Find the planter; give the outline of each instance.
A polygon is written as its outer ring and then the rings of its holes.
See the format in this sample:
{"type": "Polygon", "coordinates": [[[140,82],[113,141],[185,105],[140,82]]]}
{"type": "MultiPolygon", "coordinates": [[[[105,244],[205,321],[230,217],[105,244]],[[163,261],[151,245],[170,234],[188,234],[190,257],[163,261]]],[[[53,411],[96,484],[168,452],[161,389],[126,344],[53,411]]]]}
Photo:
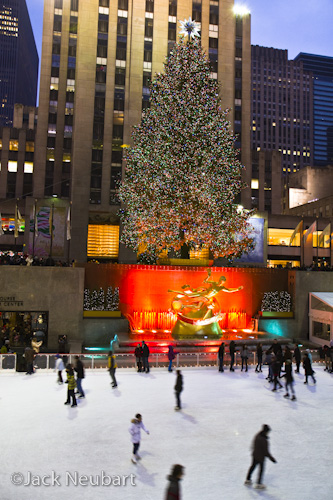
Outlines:
{"type": "Polygon", "coordinates": [[[261,313],[261,317],[264,318],[293,318],[293,316],[294,316],[292,311],[290,312],[286,312],[268,311],[264,311],[261,313]]]}
{"type": "Polygon", "coordinates": [[[121,311],[89,311],[85,310],[84,312],[83,310],[83,317],[92,318],[117,318],[121,317],[121,311]]]}

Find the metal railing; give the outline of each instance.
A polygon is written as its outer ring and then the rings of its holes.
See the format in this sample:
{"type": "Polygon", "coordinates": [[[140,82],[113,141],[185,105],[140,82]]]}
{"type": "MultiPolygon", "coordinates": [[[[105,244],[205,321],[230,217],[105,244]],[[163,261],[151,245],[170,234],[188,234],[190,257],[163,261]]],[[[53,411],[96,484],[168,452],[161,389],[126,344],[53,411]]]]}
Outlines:
{"type": "MultiPolygon", "coordinates": [[[[183,352],[177,354],[173,362],[173,368],[193,367],[218,366],[219,362],[217,352],[183,352]]],[[[108,356],[104,354],[91,354],[71,353],[62,355],[65,363],[70,363],[74,364],[76,355],[79,355],[86,369],[107,369],[108,365],[108,356]]],[[[48,370],[55,370],[56,354],[39,353],[34,361],[34,365],[37,369],[48,370]]],[[[8,354],[0,354],[0,370],[10,370],[15,371],[18,366],[16,353],[10,353],[8,354]]],[[[136,368],[136,362],[134,354],[121,354],[116,353],[117,368],[136,368]]],[[[166,353],[152,353],[149,357],[149,366],[157,368],[168,367],[169,361],[166,353]]],[[[248,359],[248,364],[251,365],[257,364],[256,352],[252,351],[248,359]]],[[[235,355],[235,365],[241,365],[241,356],[239,351],[235,355]]],[[[224,357],[224,366],[230,365],[230,357],[227,352],[224,357]]],[[[319,361],[319,356],[316,350],[311,351],[314,362],[319,361]]]]}

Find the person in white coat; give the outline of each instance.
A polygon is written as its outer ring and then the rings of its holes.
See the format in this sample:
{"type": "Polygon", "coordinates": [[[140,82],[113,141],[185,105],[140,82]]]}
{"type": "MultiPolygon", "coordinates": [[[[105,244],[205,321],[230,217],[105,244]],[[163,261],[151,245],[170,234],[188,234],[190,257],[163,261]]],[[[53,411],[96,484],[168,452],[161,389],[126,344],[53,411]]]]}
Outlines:
{"type": "Polygon", "coordinates": [[[58,375],[58,381],[57,379],[58,384],[63,384],[62,374],[62,370],[66,369],[65,368],[64,363],[62,357],[58,354],[54,357],[56,358],[55,367],[55,371],[57,371],[58,375]]]}
{"type": "Polygon", "coordinates": [[[140,446],[141,436],[141,429],[142,429],[148,434],[150,433],[149,432],[145,427],[142,421],[142,417],[141,414],[136,414],[134,419],[131,420],[131,425],[129,429],[129,433],[131,434],[131,441],[133,444],[133,452],[132,461],[135,465],[137,462],[141,457],[137,453],[140,446]]]}

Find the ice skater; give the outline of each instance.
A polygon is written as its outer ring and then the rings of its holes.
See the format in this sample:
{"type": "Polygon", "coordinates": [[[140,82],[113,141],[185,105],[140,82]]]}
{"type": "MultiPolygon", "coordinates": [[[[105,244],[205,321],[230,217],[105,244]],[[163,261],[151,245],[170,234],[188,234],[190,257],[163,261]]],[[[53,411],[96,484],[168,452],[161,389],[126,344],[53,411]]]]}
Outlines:
{"type": "Polygon", "coordinates": [[[180,395],[183,389],[183,377],[180,370],[178,369],[176,372],[177,377],[176,379],[176,383],[174,388],[176,397],[176,405],[175,410],[180,410],[181,408],[181,404],[180,395]]]}
{"type": "Polygon", "coordinates": [[[150,369],[149,364],[149,355],[150,353],[148,345],[144,342],[146,341],[142,341],[143,362],[143,370],[144,372],[149,373],[150,369]]]}
{"type": "Polygon", "coordinates": [[[137,366],[137,372],[141,372],[142,370],[142,364],[143,352],[140,343],[138,343],[136,348],[135,349],[135,355],[137,366]]]}
{"type": "Polygon", "coordinates": [[[281,364],[277,357],[276,357],[272,355],[272,368],[273,380],[274,386],[272,390],[273,392],[277,390],[277,385],[279,385],[279,388],[282,388],[282,385],[278,379],[280,375],[281,364]]]}
{"type": "Polygon", "coordinates": [[[85,377],[85,373],[83,364],[78,355],[74,357],[76,361],[74,369],[77,374],[76,382],[79,395],[79,398],[85,398],[85,394],[82,388],[82,381],[85,377]]]}
{"type": "Polygon", "coordinates": [[[56,357],[55,367],[55,371],[57,371],[58,376],[57,383],[61,385],[62,384],[63,384],[62,372],[65,368],[65,366],[62,357],[59,355],[61,354],[56,354],[55,359],[56,357]]]}
{"type": "Polygon", "coordinates": [[[316,380],[314,377],[314,371],[313,371],[311,363],[310,358],[307,352],[306,352],[303,359],[303,366],[305,373],[305,380],[304,384],[308,384],[308,377],[311,376],[314,384],[316,384],[316,380]]]}
{"type": "Polygon", "coordinates": [[[224,360],[225,344],[223,341],[220,346],[218,351],[219,367],[219,372],[224,372],[223,361],[224,363],[224,360]]]}
{"type": "Polygon", "coordinates": [[[72,402],[71,407],[76,407],[77,405],[75,394],[76,381],[75,381],[73,368],[71,364],[67,364],[66,368],[67,376],[68,389],[67,394],[67,401],[63,404],[67,405],[70,404],[71,399],[72,397],[72,402]]]}
{"type": "Polygon", "coordinates": [[[235,359],[235,355],[236,345],[234,341],[232,340],[229,345],[230,361],[230,371],[234,371],[233,364],[234,366],[235,359]]]}
{"type": "Polygon", "coordinates": [[[285,385],[286,393],[284,396],[285,398],[289,398],[289,394],[288,387],[290,387],[290,390],[292,394],[292,396],[291,400],[296,400],[295,392],[294,391],[294,380],[292,372],[292,361],[289,357],[285,362],[285,374],[281,377],[285,377],[286,380],[285,385]]]}
{"type": "Polygon", "coordinates": [[[248,486],[252,485],[251,475],[258,464],[260,468],[258,475],[258,479],[257,483],[255,487],[258,489],[263,489],[267,487],[262,483],[264,468],[264,463],[266,456],[274,463],[276,463],[276,459],[271,455],[269,451],[268,438],[268,432],[272,429],[267,425],[265,424],[260,432],[254,437],[253,444],[253,451],[252,455],[253,459],[252,463],[248,471],[247,477],[244,484],[248,486]]]}
{"type": "Polygon", "coordinates": [[[172,466],[171,474],[166,477],[169,482],[169,484],[166,491],[165,500],[181,500],[181,495],[180,482],[184,474],[184,468],[181,464],[177,464],[172,466]]]}
{"type": "Polygon", "coordinates": [[[248,369],[248,358],[249,352],[245,343],[242,348],[241,354],[242,366],[241,371],[243,371],[243,367],[245,366],[245,370],[247,373],[248,369]]]}
{"type": "Polygon", "coordinates": [[[262,372],[262,362],[263,354],[262,343],[259,343],[257,346],[256,350],[257,356],[257,365],[255,371],[258,372],[262,372]]]}
{"type": "Polygon", "coordinates": [[[168,347],[168,358],[169,362],[168,369],[169,372],[172,372],[172,365],[174,358],[175,360],[176,354],[172,345],[170,344],[168,347]]]}
{"type": "Polygon", "coordinates": [[[140,446],[141,436],[141,429],[143,429],[149,436],[149,432],[145,427],[142,421],[142,415],[138,413],[139,414],[136,414],[134,419],[131,420],[131,425],[129,429],[129,433],[131,434],[131,441],[133,444],[133,450],[132,461],[135,465],[136,463],[138,462],[136,461],[141,459],[140,455],[138,455],[138,450],[140,446]]]}
{"type": "Polygon", "coordinates": [[[115,376],[116,369],[117,367],[115,354],[111,351],[109,353],[108,361],[108,365],[109,371],[112,381],[111,383],[113,388],[117,387],[118,384],[117,383],[115,376]]]}
{"type": "Polygon", "coordinates": [[[296,368],[295,372],[298,373],[300,373],[301,355],[301,352],[299,348],[298,344],[295,344],[295,348],[294,350],[293,357],[295,358],[296,368]]]}

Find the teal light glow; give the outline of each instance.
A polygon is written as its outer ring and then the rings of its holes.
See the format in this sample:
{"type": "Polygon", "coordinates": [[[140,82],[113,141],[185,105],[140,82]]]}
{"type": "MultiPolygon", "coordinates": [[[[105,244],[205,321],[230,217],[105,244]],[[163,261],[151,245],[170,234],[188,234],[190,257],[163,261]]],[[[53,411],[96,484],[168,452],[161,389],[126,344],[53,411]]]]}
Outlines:
{"type": "Polygon", "coordinates": [[[283,325],[284,326],[282,321],[279,321],[275,319],[273,320],[269,320],[265,319],[265,320],[260,322],[260,328],[264,331],[273,335],[277,337],[287,337],[287,323],[283,329],[283,325]]]}

